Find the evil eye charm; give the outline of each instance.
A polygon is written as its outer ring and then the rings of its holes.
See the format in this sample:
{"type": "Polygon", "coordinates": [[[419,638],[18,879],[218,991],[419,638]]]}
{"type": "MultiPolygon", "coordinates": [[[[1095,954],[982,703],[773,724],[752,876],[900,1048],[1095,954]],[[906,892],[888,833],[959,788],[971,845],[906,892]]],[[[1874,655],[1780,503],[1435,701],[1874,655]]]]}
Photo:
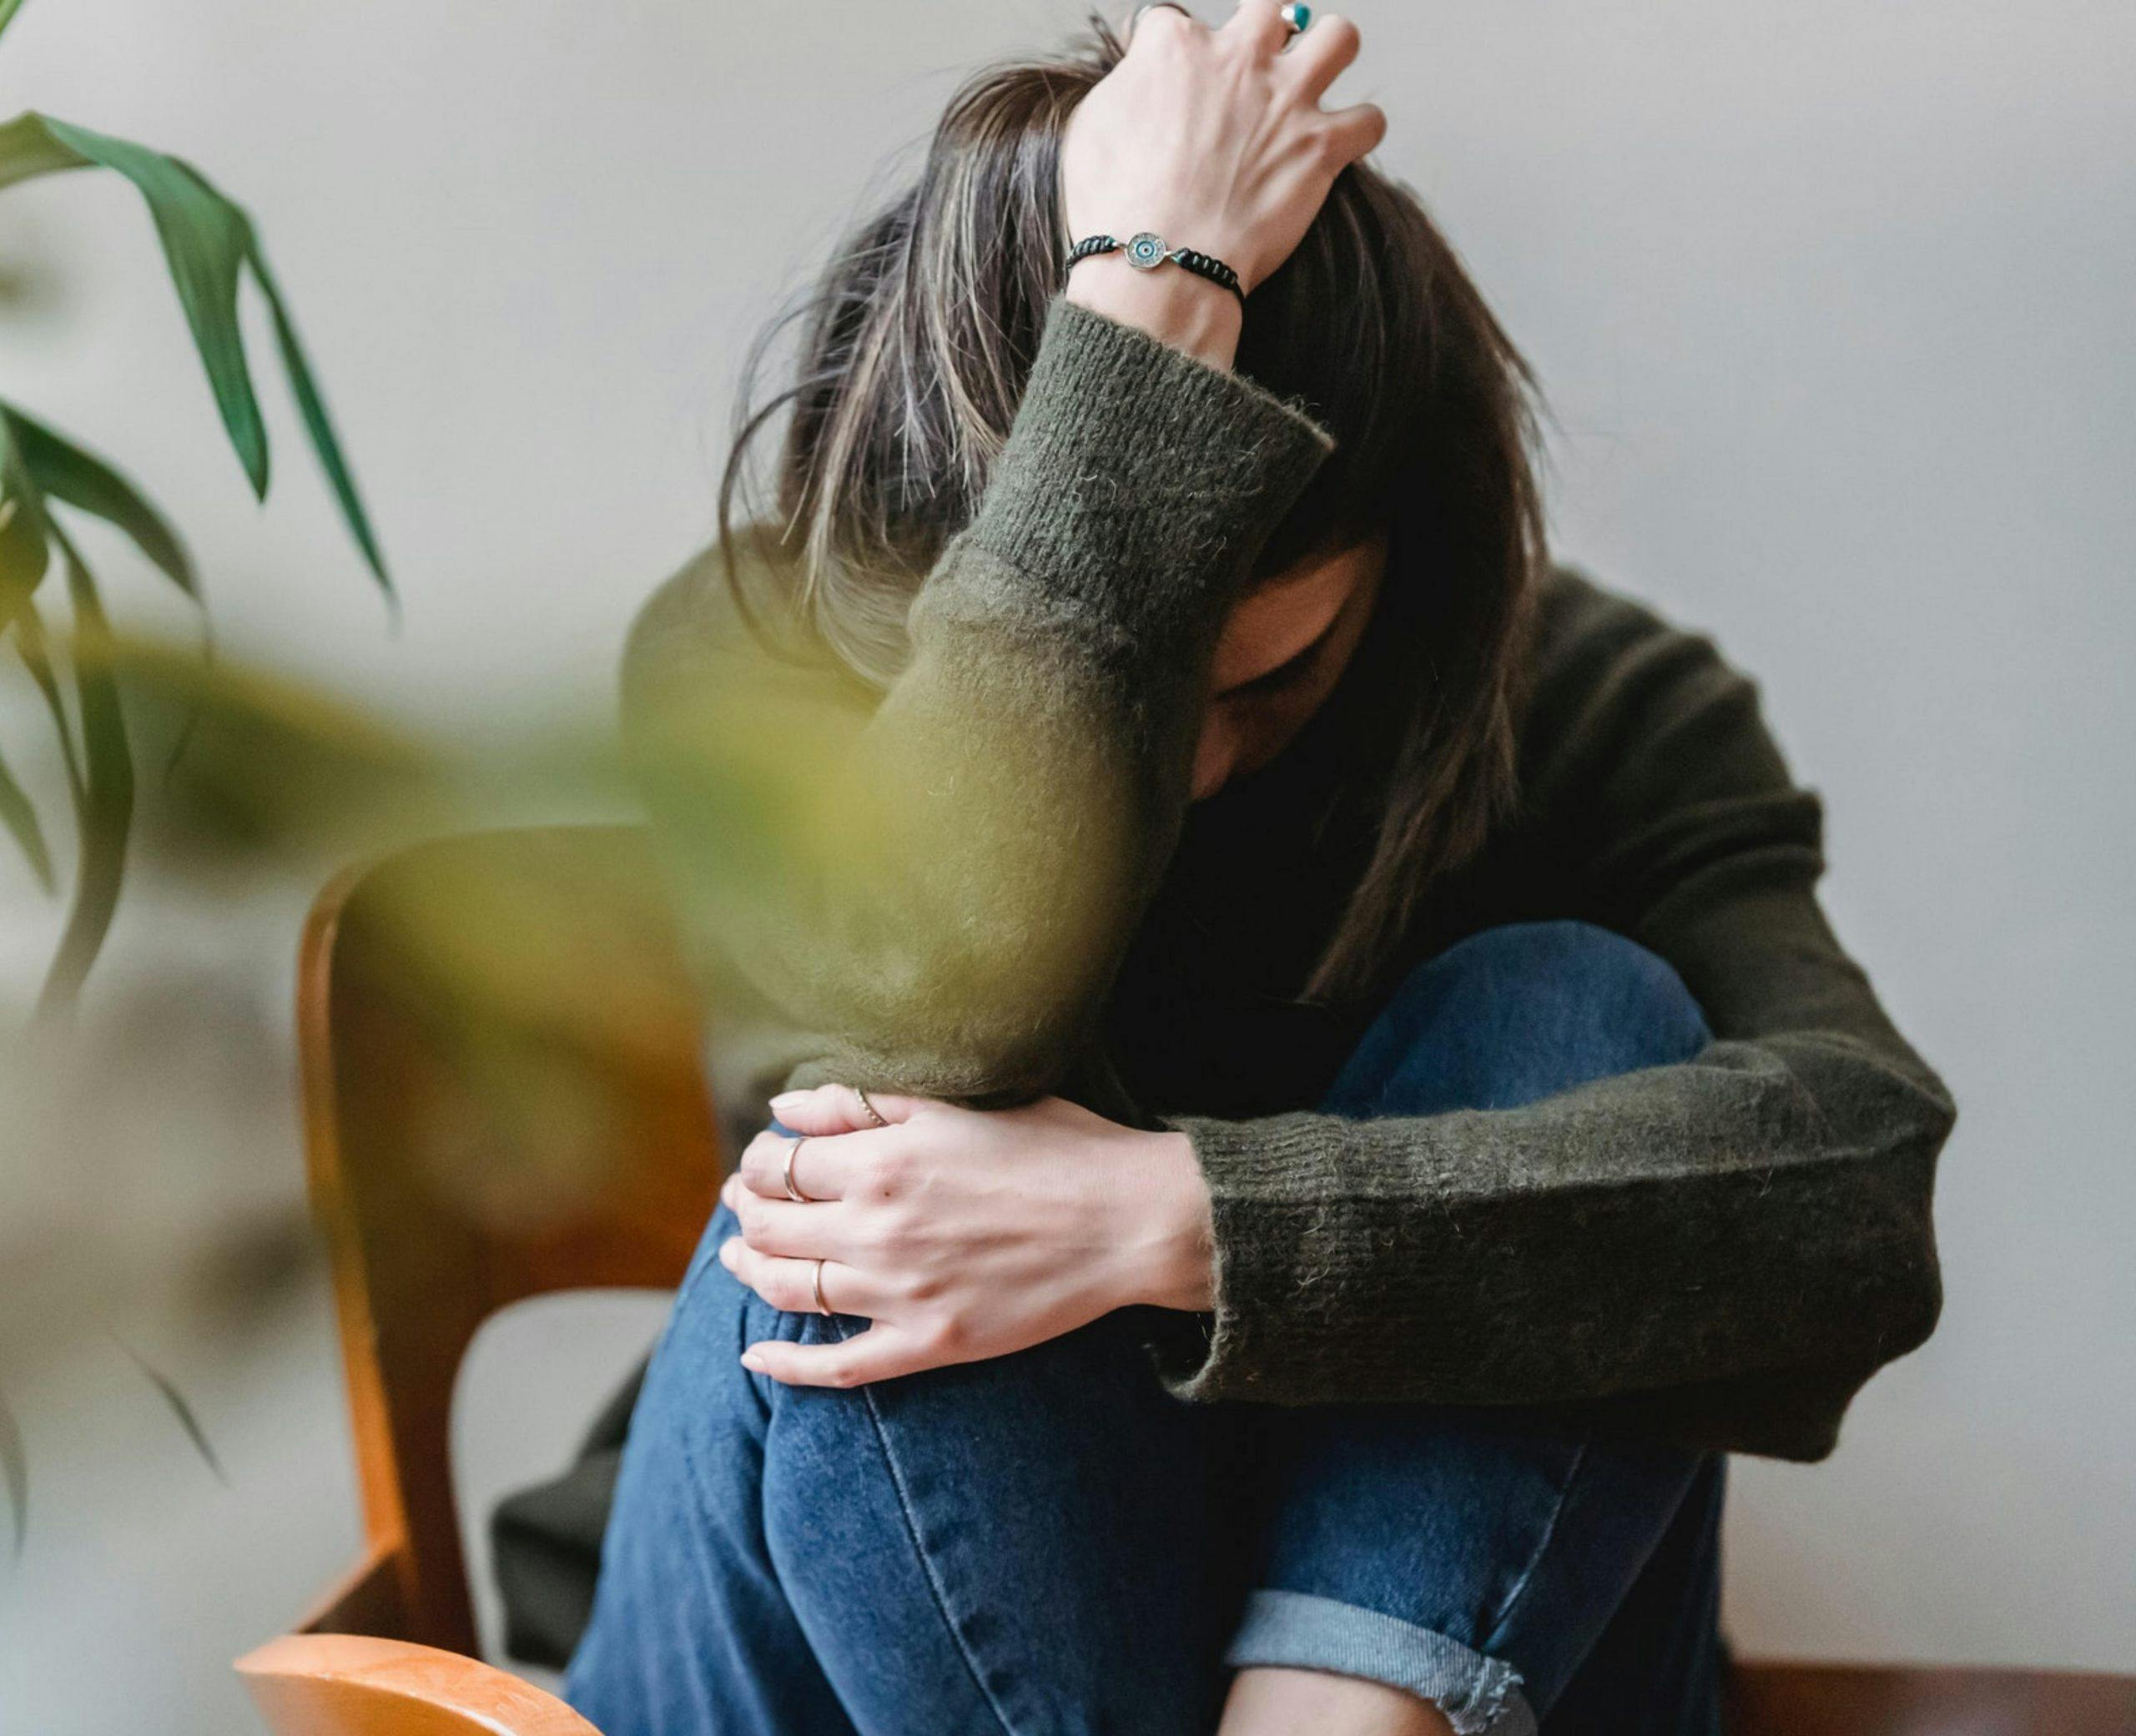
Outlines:
{"type": "Polygon", "coordinates": [[[1126,244],[1126,254],[1129,263],[1138,269],[1152,269],[1164,262],[1169,252],[1163,239],[1155,233],[1143,232],[1134,235],[1126,244]]]}

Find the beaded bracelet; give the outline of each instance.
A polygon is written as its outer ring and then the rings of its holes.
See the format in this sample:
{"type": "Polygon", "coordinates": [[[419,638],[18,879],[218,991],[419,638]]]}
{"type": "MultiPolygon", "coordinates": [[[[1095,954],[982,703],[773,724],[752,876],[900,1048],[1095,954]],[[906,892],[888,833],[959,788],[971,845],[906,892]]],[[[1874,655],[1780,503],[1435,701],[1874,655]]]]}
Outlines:
{"type": "Polygon", "coordinates": [[[1066,257],[1068,268],[1091,256],[1125,249],[1128,263],[1137,269],[1151,270],[1169,261],[1232,292],[1243,306],[1246,294],[1233,268],[1209,254],[1186,247],[1171,248],[1159,235],[1145,230],[1124,243],[1109,234],[1093,234],[1073,244],[1066,257]]]}

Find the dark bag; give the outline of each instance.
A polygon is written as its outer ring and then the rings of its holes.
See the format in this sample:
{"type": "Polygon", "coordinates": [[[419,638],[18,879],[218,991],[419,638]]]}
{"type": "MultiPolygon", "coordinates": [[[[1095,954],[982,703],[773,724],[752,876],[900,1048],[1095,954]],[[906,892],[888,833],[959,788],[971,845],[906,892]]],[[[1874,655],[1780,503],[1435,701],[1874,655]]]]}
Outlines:
{"type": "Polygon", "coordinates": [[[644,1377],[642,1363],[597,1416],[573,1464],[558,1477],[509,1495],[496,1506],[490,1522],[495,1575],[506,1613],[505,1650],[517,1661],[558,1670],[565,1668],[590,1619],[602,1538],[612,1500],[629,1419],[644,1377]]]}

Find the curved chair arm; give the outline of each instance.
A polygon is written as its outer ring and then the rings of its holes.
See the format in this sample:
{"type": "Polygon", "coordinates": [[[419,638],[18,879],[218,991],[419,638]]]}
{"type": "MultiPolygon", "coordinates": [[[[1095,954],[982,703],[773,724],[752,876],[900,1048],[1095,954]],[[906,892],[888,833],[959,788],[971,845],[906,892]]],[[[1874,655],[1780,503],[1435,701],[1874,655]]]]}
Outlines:
{"type": "Polygon", "coordinates": [[[469,1658],[421,1645],[350,1635],[291,1635],[275,1639],[235,1663],[269,1728],[279,1736],[600,1736],[595,1728],[561,1701],[515,1676],[469,1658]]]}

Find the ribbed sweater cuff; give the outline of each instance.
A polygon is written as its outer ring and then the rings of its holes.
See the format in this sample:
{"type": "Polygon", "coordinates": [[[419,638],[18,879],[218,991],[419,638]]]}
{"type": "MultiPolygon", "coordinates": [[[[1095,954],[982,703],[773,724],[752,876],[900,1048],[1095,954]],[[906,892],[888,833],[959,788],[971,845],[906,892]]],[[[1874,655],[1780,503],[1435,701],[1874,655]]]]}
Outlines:
{"type": "Polygon", "coordinates": [[[964,541],[996,556],[1044,591],[1045,604],[1099,619],[1115,631],[1171,641],[1176,631],[1198,631],[1240,586],[1260,549],[1334,445],[1332,435],[1302,408],[1241,375],[1214,367],[1151,335],[1055,296],[1017,415],[964,541]]]}
{"type": "MultiPolygon", "coordinates": [[[[1348,1135],[1354,1125],[1326,1115],[1302,1112],[1238,1121],[1184,1116],[1166,1124],[1189,1135],[1212,1201],[1215,1306],[1196,1343],[1183,1332],[1155,1347],[1161,1371],[1171,1391],[1183,1399],[1307,1403],[1377,1391],[1413,1398],[1474,1388],[1476,1357],[1489,1355],[1484,1327],[1503,1299],[1494,1262],[1505,1250],[1479,1223],[1462,1221],[1475,1201],[1452,1181],[1453,1152],[1408,1165],[1399,1190],[1391,1192],[1374,1155],[1348,1135]]],[[[1420,1125],[1410,1127],[1412,1140],[1426,1141],[1420,1125]]]]}
{"type": "Polygon", "coordinates": [[[1190,1401],[1247,1400],[1283,1401],[1282,1373],[1313,1350],[1299,1343],[1299,1330],[1317,1306],[1340,1315],[1341,1275],[1298,1271],[1285,1254],[1314,1243],[1306,1231],[1312,1217],[1324,1215],[1327,1205],[1309,1179],[1320,1172],[1311,1160],[1319,1140],[1302,1124],[1296,1129],[1297,1150],[1280,1135],[1281,1120],[1239,1122],[1181,1116],[1164,1124],[1188,1135],[1212,1195],[1215,1306],[1197,1333],[1177,1331],[1152,1346],[1161,1375],[1175,1396],[1190,1401]],[[1287,1231],[1281,1220],[1292,1212],[1306,1220],[1287,1231]]]}

